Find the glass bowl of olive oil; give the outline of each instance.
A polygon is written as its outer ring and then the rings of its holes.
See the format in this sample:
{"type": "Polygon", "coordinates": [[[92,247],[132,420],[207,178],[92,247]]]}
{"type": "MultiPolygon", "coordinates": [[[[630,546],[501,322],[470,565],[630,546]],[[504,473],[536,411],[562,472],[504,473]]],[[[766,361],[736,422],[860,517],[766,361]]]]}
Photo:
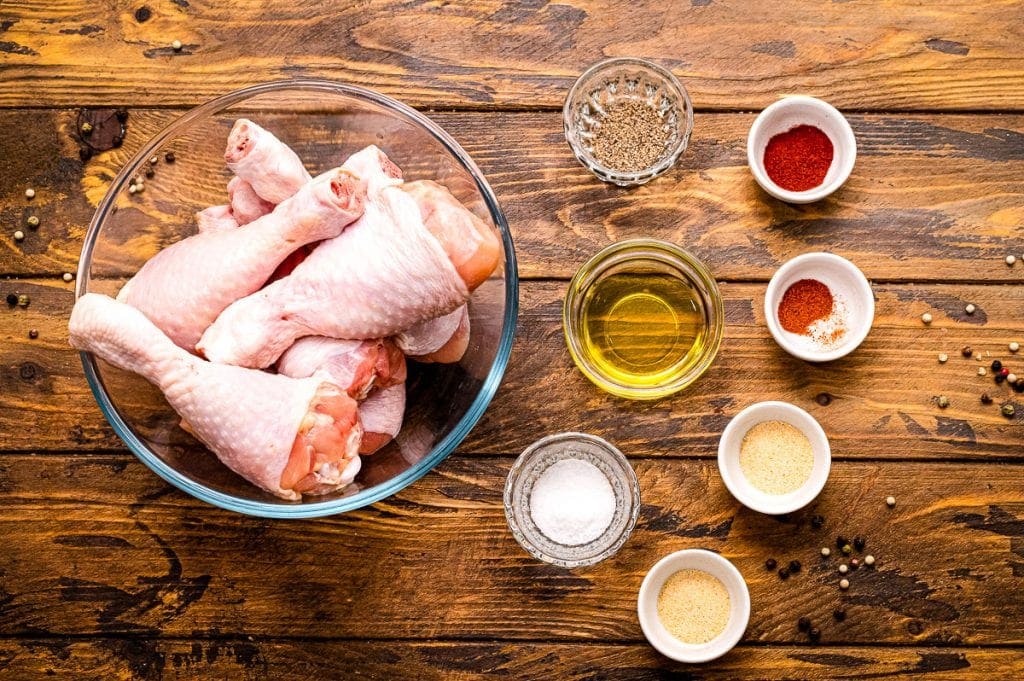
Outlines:
{"type": "Polygon", "coordinates": [[[696,381],[712,364],[722,339],[724,314],[721,295],[714,278],[705,266],[691,254],[671,243],[649,239],[635,239],[612,244],[593,256],[576,274],[570,283],[563,309],[563,326],[570,354],[580,371],[599,387],[617,396],[633,399],[658,399],[678,392],[696,381]]]}

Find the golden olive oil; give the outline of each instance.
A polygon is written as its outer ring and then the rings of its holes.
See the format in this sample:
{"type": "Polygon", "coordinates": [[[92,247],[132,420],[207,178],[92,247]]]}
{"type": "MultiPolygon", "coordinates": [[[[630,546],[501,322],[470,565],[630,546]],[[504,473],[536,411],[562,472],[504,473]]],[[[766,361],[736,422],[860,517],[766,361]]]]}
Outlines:
{"type": "Polygon", "coordinates": [[[690,281],[664,272],[638,273],[620,271],[597,281],[586,292],[582,307],[582,350],[599,370],[611,379],[633,387],[650,387],[670,382],[687,371],[699,361],[708,338],[706,315],[699,292],[690,281]]]}

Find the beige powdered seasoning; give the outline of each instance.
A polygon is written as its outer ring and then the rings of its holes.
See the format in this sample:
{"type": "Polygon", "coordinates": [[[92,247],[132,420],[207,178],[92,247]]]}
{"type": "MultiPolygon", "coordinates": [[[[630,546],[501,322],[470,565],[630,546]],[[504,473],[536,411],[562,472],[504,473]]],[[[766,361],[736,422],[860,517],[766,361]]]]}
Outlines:
{"type": "Polygon", "coordinates": [[[709,642],[724,631],[728,623],[731,605],[729,593],[721,581],[709,573],[694,569],[684,569],[673,574],[667,579],[658,596],[657,611],[659,619],[672,636],[687,644],[701,644],[709,642]]]}
{"type": "Polygon", "coordinates": [[[740,466],[743,473],[752,486],[767,494],[782,495],[798,490],[810,477],[814,462],[812,446],[808,438],[796,427],[780,421],[768,421],[757,424],[746,433],[740,446],[740,466]]]}

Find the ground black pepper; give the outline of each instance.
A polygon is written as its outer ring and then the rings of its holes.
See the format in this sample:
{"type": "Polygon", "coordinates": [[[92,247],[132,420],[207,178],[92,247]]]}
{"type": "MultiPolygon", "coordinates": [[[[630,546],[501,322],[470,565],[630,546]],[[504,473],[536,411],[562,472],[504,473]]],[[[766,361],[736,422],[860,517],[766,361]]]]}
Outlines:
{"type": "Polygon", "coordinates": [[[663,155],[670,136],[663,118],[653,106],[641,100],[627,100],[615,103],[608,108],[606,116],[594,134],[591,145],[594,158],[608,168],[626,172],[643,170],[655,164],[663,155]]]}

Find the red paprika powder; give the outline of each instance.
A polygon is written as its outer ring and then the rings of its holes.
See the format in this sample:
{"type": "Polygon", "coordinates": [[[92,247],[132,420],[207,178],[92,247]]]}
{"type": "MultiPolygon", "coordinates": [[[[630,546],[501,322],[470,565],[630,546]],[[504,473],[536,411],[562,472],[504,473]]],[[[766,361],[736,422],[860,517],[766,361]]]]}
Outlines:
{"type": "Polygon", "coordinates": [[[834,300],[830,288],[821,282],[813,279],[801,279],[786,289],[778,308],[778,319],[781,326],[789,332],[804,335],[810,335],[810,325],[816,321],[825,319],[831,315],[833,308],[834,300]]]}
{"type": "Polygon", "coordinates": [[[791,191],[806,191],[821,185],[832,163],[834,150],[832,143],[828,136],[818,128],[808,125],[799,125],[785,132],[773,136],[767,144],[763,158],[765,170],[771,180],[783,189],[791,191]]]}

